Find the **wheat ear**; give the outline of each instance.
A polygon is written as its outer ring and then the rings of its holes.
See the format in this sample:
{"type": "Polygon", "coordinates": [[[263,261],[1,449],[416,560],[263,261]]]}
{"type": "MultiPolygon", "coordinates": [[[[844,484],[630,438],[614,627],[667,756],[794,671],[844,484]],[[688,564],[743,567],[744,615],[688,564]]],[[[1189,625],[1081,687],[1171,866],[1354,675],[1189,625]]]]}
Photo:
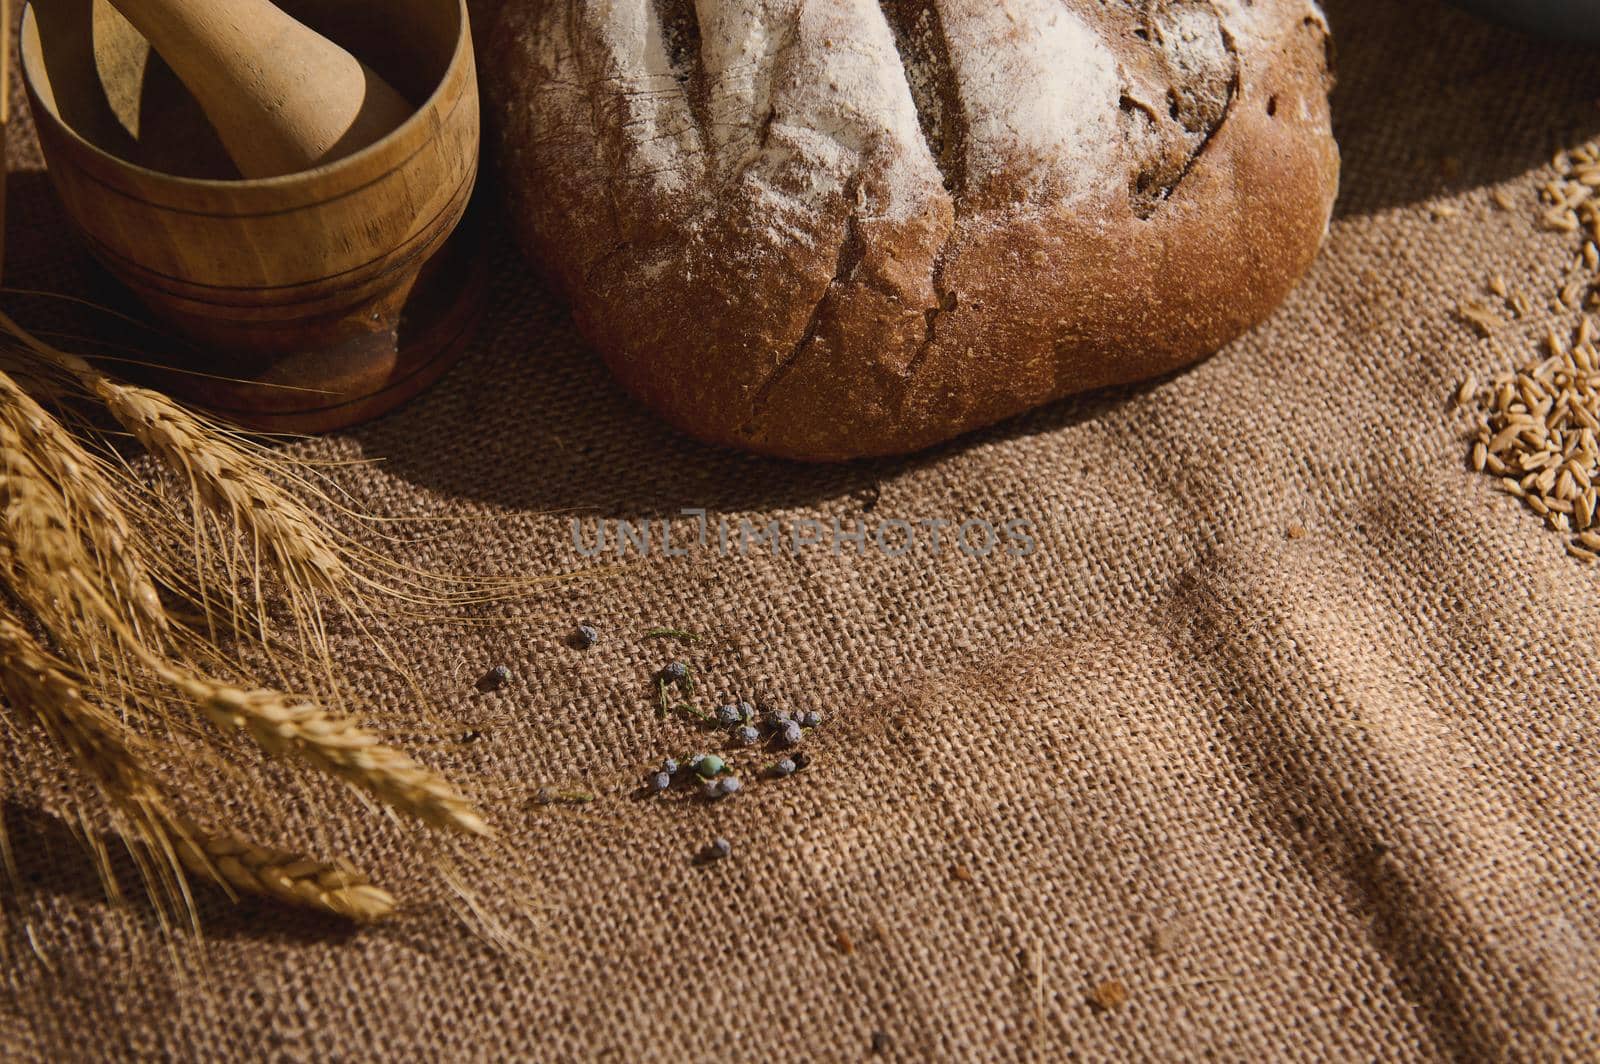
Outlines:
{"type": "Polygon", "coordinates": [[[96,374],[87,384],[114,418],[157,458],[192,482],[206,506],[231,520],[265,549],[280,575],[334,596],[349,589],[352,577],[336,541],[321,520],[268,476],[258,458],[223,432],[209,427],[163,394],[96,374]]]}
{"type": "Polygon", "coordinates": [[[355,921],[371,922],[391,914],[396,906],[394,897],[357,872],[288,852],[264,847],[234,835],[207,835],[192,827],[176,839],[176,853],[187,868],[237,890],[262,895],[309,908],[325,910],[355,921]]]}
{"type": "Polygon", "coordinates": [[[7,535],[0,542],[13,587],[60,638],[82,638],[102,625],[110,630],[115,647],[128,652],[165,682],[179,689],[225,729],[243,729],[268,751],[294,753],[318,767],[366,789],[391,806],[433,824],[473,834],[488,834],[487,824],[444,779],[349,720],[331,715],[318,705],[273,691],[243,689],[177,668],[127,630],[92,577],[95,571],[61,492],[65,489],[44,476],[13,425],[15,408],[6,404],[0,389],[0,455],[7,465],[0,486],[7,535]]]}
{"type": "Polygon", "coordinates": [[[60,567],[75,567],[79,575],[92,579],[106,591],[106,599],[115,609],[115,621],[131,623],[136,632],[152,638],[167,631],[168,620],[148,568],[99,460],[89,454],[69,432],[6,374],[0,372],[0,455],[7,480],[7,523],[27,540],[14,561],[35,567],[34,580],[59,580],[64,574],[60,567]],[[30,547],[47,553],[29,556],[30,547]]]}
{"type": "Polygon", "coordinates": [[[28,713],[61,744],[133,830],[133,839],[155,855],[174,855],[190,870],[230,887],[359,920],[374,920],[393,911],[394,898],[355,872],[283,851],[265,848],[234,836],[213,836],[171,808],[169,799],[132,745],[134,738],[120,721],[85,695],[83,686],[65,663],[54,657],[8,612],[0,606],[0,686],[14,710],[28,713]]]}
{"type": "Polygon", "coordinates": [[[73,758],[121,812],[133,819],[147,835],[159,835],[167,819],[164,794],[126,740],[122,723],[87,697],[70,667],[48,652],[8,609],[0,606],[0,686],[13,710],[32,716],[73,758]]]}
{"type": "Polygon", "coordinates": [[[119,381],[95,368],[86,359],[41,341],[1,312],[0,327],[40,358],[66,372],[104,405],[116,421],[168,467],[189,480],[209,509],[231,519],[265,548],[281,574],[328,593],[349,588],[351,575],[335,539],[324,523],[266,473],[262,461],[228,431],[204,421],[160,392],[119,381]]]}
{"type": "MultiPolygon", "coordinates": [[[[8,334],[41,365],[65,375],[83,394],[96,400],[143,446],[171,470],[188,481],[205,509],[231,522],[259,547],[293,592],[331,592],[343,607],[363,602],[369,593],[422,606],[452,603],[463,605],[507,597],[545,580],[518,578],[471,580],[412,569],[367,551],[351,542],[306,504],[306,497],[330,499],[294,469],[296,463],[152,390],[128,383],[102,372],[86,359],[43,342],[0,311],[0,331],[8,334]],[[439,586],[448,584],[454,590],[442,594],[439,586]]],[[[315,608],[307,594],[303,606],[314,618],[315,608]]],[[[320,633],[312,632],[313,641],[322,645],[320,633]]]]}
{"type": "Polygon", "coordinates": [[[346,718],[335,716],[320,706],[276,691],[238,687],[155,663],[149,663],[159,676],[195,702],[222,730],[242,730],[271,754],[292,754],[367,791],[394,808],[436,826],[469,834],[488,835],[489,827],[467,801],[441,775],[421,765],[401,751],[383,744],[379,736],[346,718]]]}
{"type": "Polygon", "coordinates": [[[0,575],[9,591],[26,606],[83,668],[93,670],[105,687],[128,691],[134,686],[127,649],[143,646],[122,612],[111,604],[116,597],[105,574],[86,544],[64,493],[70,490],[46,475],[22,443],[10,419],[11,410],[0,403],[0,575]]]}

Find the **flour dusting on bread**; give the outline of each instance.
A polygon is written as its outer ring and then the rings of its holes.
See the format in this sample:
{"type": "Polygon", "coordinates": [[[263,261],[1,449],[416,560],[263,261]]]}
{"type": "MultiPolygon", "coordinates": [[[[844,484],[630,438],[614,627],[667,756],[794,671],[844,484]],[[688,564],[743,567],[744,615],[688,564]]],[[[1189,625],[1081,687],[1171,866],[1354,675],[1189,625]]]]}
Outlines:
{"type": "Polygon", "coordinates": [[[1013,183],[1019,168],[1025,173],[1030,192],[1048,188],[1057,204],[1067,204],[1113,183],[1119,168],[1116,116],[1121,83],[1115,59],[1100,35],[1058,0],[1012,0],[1006,3],[944,4],[942,14],[967,129],[967,179],[976,191],[1000,175],[1013,183]]]}

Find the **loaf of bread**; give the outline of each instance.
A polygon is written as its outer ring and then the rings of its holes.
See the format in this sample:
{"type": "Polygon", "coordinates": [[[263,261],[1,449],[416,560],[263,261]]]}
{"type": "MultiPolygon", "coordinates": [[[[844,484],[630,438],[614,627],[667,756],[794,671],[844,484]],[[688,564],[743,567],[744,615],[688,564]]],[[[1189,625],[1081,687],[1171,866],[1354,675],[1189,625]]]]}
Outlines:
{"type": "Polygon", "coordinates": [[[504,0],[484,47],[486,98],[509,215],[529,256],[569,300],[577,325],[628,390],[684,431],[706,440],[799,459],[833,460],[914,450],[1074,392],[1156,376],[1210,354],[1269,313],[1308,267],[1326,231],[1339,171],[1329,120],[1329,29],[1312,0],[504,0]]]}

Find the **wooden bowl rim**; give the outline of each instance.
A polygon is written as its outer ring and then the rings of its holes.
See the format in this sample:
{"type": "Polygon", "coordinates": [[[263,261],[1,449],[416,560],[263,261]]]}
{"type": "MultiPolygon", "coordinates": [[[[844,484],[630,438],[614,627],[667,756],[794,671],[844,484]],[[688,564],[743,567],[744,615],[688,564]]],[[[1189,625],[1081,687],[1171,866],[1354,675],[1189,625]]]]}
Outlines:
{"type": "MultiPolygon", "coordinates": [[[[45,107],[51,124],[92,155],[117,170],[177,186],[223,193],[261,190],[265,191],[289,189],[302,184],[314,185],[342,171],[359,169],[375,157],[392,149],[398,141],[412,139],[436,109],[443,95],[463,64],[472,62],[472,39],[467,0],[456,0],[458,15],[458,34],[449,62],[431,93],[402,124],[380,139],[352,154],[310,169],[264,178],[194,178],[146,167],[108,151],[87,139],[61,117],[54,107],[45,107]]],[[[39,40],[32,0],[26,0],[22,13],[18,45],[21,73],[33,99],[43,101],[28,44],[39,40]]]]}

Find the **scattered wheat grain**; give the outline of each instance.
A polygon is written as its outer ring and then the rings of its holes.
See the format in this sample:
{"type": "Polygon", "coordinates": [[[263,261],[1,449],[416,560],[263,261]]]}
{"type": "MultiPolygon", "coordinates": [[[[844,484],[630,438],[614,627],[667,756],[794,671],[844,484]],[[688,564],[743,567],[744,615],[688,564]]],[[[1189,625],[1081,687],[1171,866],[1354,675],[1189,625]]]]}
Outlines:
{"type": "Polygon", "coordinates": [[[1459,316],[1476,328],[1483,337],[1490,337],[1495,330],[1503,325],[1501,319],[1489,308],[1481,303],[1469,302],[1461,305],[1458,309],[1459,316]]]}

